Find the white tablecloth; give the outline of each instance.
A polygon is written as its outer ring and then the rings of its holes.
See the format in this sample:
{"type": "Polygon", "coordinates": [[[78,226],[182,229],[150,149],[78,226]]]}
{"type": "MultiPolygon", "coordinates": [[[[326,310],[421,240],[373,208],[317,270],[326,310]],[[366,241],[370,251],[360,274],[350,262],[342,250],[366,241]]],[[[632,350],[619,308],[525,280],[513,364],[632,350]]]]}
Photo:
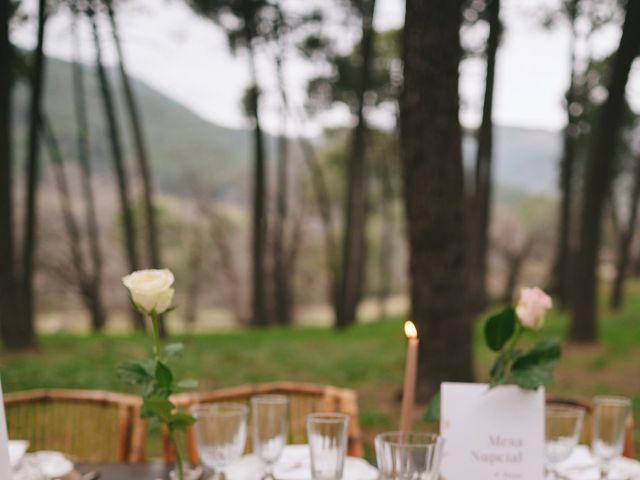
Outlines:
{"type": "MultiPolygon", "coordinates": [[[[290,445],[285,447],[284,452],[274,467],[275,477],[279,480],[311,480],[309,447],[305,445],[290,445]]],[[[227,469],[226,474],[228,480],[241,480],[260,479],[264,468],[263,464],[257,456],[250,454],[243,457],[227,469]]],[[[378,480],[378,470],[361,458],[347,457],[345,461],[343,480],[378,480]]]]}
{"type": "MultiPolygon", "coordinates": [[[[572,480],[600,480],[599,469],[597,460],[592,456],[589,450],[586,446],[580,445],[574,451],[570,457],[558,466],[558,472],[562,477],[572,480]]],[[[620,458],[613,461],[610,476],[610,480],[640,480],[640,462],[626,458],[620,458]]]]}

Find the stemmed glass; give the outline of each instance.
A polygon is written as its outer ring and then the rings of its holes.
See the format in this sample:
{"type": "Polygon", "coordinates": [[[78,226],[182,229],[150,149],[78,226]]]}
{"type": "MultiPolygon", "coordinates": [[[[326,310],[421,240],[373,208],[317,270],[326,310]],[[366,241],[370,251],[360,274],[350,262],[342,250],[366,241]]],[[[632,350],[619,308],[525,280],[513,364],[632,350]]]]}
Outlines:
{"type": "Polygon", "coordinates": [[[594,397],[593,404],[592,450],[595,457],[600,461],[601,479],[608,479],[610,465],[613,460],[621,455],[623,451],[624,439],[626,426],[631,410],[631,400],[625,397],[605,396],[594,397]]]}
{"type": "Polygon", "coordinates": [[[253,448],[255,453],[265,464],[265,473],[262,479],[274,479],[273,472],[273,465],[281,455],[287,442],[288,426],[288,400],[286,396],[280,395],[258,395],[251,398],[253,431],[253,448]]]}
{"type": "Polygon", "coordinates": [[[568,458],[578,443],[582,429],[585,415],[585,409],[580,407],[555,405],[547,405],[545,409],[545,454],[547,465],[547,469],[551,474],[551,479],[558,479],[557,468],[557,464],[568,458]]]}
{"type": "Polygon", "coordinates": [[[216,403],[216,404],[196,406],[192,409],[192,413],[196,420],[194,427],[198,453],[203,464],[214,471],[218,478],[225,478],[224,469],[239,458],[245,449],[248,411],[248,406],[237,403],[216,403]]]}

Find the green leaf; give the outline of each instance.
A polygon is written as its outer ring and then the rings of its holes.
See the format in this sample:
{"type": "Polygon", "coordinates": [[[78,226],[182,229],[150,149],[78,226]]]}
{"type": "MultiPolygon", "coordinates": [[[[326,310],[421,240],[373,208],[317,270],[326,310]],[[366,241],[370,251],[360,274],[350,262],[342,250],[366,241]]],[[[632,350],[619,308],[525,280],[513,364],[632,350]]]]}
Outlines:
{"type": "Polygon", "coordinates": [[[144,400],[143,407],[147,410],[151,412],[165,423],[169,422],[172,416],[172,412],[175,408],[174,404],[167,399],[162,397],[156,396],[152,396],[144,400]]]}
{"type": "Polygon", "coordinates": [[[164,352],[167,357],[171,357],[176,356],[182,353],[184,349],[184,344],[182,343],[170,343],[172,344],[167,344],[164,348],[164,352]]]}
{"type": "Polygon", "coordinates": [[[500,312],[490,317],[485,324],[484,333],[486,342],[489,348],[494,351],[500,351],[509,339],[511,338],[515,331],[516,325],[516,315],[513,307],[508,307],[500,312]]]}
{"type": "Polygon", "coordinates": [[[186,379],[178,382],[176,386],[178,389],[185,390],[191,390],[197,388],[199,384],[197,380],[191,379],[186,379]]]}
{"type": "Polygon", "coordinates": [[[536,343],[529,352],[528,352],[521,358],[528,358],[530,362],[539,363],[545,363],[554,362],[560,359],[561,355],[561,345],[559,339],[550,339],[536,343]]]}
{"type": "Polygon", "coordinates": [[[161,387],[167,388],[171,388],[173,381],[173,376],[169,368],[163,363],[158,361],[156,364],[155,377],[157,384],[161,387]]]}
{"type": "Polygon", "coordinates": [[[169,425],[174,428],[181,430],[185,430],[187,426],[192,425],[196,421],[194,417],[184,412],[177,412],[171,416],[171,418],[169,421],[169,425]]]}
{"type": "Polygon", "coordinates": [[[560,342],[556,339],[552,339],[539,342],[529,351],[522,355],[514,361],[511,372],[515,383],[525,389],[534,389],[542,385],[549,385],[554,383],[553,369],[561,354],[561,349],[560,342]]]}
{"type": "Polygon", "coordinates": [[[433,396],[428,405],[424,417],[424,421],[428,423],[435,423],[439,421],[440,417],[440,408],[441,398],[440,391],[433,396]]]}
{"type": "Polygon", "coordinates": [[[540,386],[545,385],[549,385],[554,383],[553,367],[553,363],[545,363],[524,365],[518,365],[516,361],[512,369],[512,374],[514,382],[523,389],[536,389],[540,386]]]}
{"type": "Polygon", "coordinates": [[[146,367],[147,367],[144,361],[131,361],[125,362],[119,365],[116,370],[119,377],[126,383],[136,385],[144,385],[153,379],[146,367]]]}

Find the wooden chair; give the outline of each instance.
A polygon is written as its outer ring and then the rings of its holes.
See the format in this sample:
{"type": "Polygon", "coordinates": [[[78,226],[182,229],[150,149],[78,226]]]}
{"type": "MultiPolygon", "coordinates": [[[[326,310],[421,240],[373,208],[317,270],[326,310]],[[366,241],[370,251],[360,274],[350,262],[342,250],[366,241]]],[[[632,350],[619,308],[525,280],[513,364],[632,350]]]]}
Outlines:
{"type": "MultiPolygon", "coordinates": [[[[174,396],[172,400],[179,408],[187,410],[194,405],[230,401],[248,403],[251,397],[261,394],[281,394],[288,397],[290,409],[289,430],[289,443],[306,443],[306,415],[313,412],[335,412],[347,414],[350,418],[348,440],[348,455],[363,457],[363,445],[358,416],[357,394],[353,390],[324,385],[290,382],[275,382],[255,385],[249,385],[217,390],[205,393],[182,394],[174,396]]],[[[187,447],[189,460],[195,464],[199,462],[193,429],[189,429],[187,437],[187,447]]],[[[165,442],[165,457],[169,462],[174,458],[167,442],[165,442]]]]}
{"type": "MultiPolygon", "coordinates": [[[[548,395],[546,399],[547,405],[561,405],[583,407],[586,411],[586,415],[581,437],[581,443],[589,444],[591,441],[591,418],[593,407],[591,400],[574,397],[563,397],[548,395]]],[[[634,427],[633,415],[631,414],[628,419],[625,431],[625,438],[623,450],[623,456],[630,458],[635,458],[634,427]]]]}
{"type": "Polygon", "coordinates": [[[139,419],[141,401],[138,397],[117,393],[93,390],[35,390],[6,394],[4,398],[6,410],[9,437],[14,439],[29,440],[31,451],[44,450],[54,450],[62,452],[74,459],[92,462],[110,462],[133,463],[144,460],[144,446],[146,434],[146,423],[139,419]]]}

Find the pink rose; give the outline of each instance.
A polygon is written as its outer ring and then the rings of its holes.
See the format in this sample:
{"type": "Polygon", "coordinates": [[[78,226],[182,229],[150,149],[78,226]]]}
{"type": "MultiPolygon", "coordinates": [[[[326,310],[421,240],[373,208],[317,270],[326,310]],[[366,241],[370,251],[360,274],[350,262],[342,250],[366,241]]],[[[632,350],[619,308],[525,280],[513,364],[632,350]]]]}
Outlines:
{"type": "Polygon", "coordinates": [[[532,330],[538,330],[543,326],[546,312],[552,307],[552,299],[544,291],[537,287],[522,289],[519,301],[516,307],[516,312],[523,327],[532,330]]]}

